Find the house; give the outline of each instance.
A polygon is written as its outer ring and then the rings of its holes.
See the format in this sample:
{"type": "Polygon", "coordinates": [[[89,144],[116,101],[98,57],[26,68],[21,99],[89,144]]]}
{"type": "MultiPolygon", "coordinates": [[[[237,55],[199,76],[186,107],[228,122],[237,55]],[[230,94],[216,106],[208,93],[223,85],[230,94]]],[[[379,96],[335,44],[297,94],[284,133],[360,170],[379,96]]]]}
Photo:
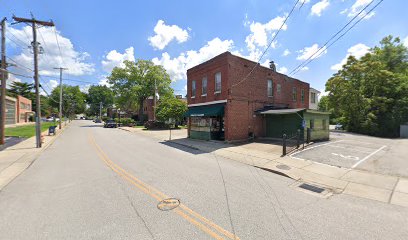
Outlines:
{"type": "Polygon", "coordinates": [[[309,105],[309,109],[317,110],[318,108],[318,102],[319,96],[321,92],[313,88],[310,88],[309,105]]]}
{"type": "Polygon", "coordinates": [[[21,96],[17,96],[16,98],[8,96],[6,96],[6,118],[5,123],[6,125],[11,124],[13,124],[29,122],[29,117],[34,114],[31,110],[32,106],[31,104],[31,100],[21,96]]]}
{"type": "Polygon", "coordinates": [[[270,68],[260,66],[255,62],[233,55],[229,52],[225,52],[207,61],[187,70],[187,96],[188,110],[186,114],[188,118],[188,136],[191,138],[211,140],[242,141],[255,137],[281,138],[283,133],[291,134],[301,129],[320,127],[322,131],[327,132],[327,136],[321,138],[328,138],[328,114],[309,110],[309,84],[277,72],[272,61],[270,68]]]}

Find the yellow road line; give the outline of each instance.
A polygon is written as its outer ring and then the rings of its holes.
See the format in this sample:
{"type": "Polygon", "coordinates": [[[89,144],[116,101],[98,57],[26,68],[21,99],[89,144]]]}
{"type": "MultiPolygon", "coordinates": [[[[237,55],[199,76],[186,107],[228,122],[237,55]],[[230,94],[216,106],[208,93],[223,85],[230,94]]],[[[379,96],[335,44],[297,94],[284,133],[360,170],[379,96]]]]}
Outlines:
{"type": "MultiPolygon", "coordinates": [[[[141,181],[113,162],[106,154],[96,142],[92,135],[89,135],[89,140],[95,148],[99,157],[109,167],[120,176],[130,183],[135,186],[143,192],[152,197],[158,201],[162,200],[169,197],[165,194],[141,181]]],[[[207,226],[214,228],[217,231],[230,239],[239,240],[238,237],[222,228],[204,217],[189,208],[183,204],[180,204],[180,208],[173,211],[209,235],[216,239],[224,239],[207,226]],[[193,218],[187,215],[189,214],[204,222],[202,223],[193,218]],[[209,226],[202,224],[204,223],[209,226]],[[181,211],[184,210],[185,212],[181,211]]]]}

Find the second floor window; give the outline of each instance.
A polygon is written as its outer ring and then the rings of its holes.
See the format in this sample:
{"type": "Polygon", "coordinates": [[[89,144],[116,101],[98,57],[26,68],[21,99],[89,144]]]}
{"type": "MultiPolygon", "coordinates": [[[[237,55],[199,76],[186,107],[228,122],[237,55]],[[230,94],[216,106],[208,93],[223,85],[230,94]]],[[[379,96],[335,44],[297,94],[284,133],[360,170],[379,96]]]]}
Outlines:
{"type": "Polygon", "coordinates": [[[269,79],[268,81],[267,79],[267,91],[268,97],[273,97],[273,81],[269,79]]]}
{"type": "Polygon", "coordinates": [[[304,103],[304,97],[305,99],[304,93],[304,89],[302,89],[301,92],[301,102],[304,103]]]}
{"type": "Polygon", "coordinates": [[[191,96],[193,99],[196,95],[196,82],[194,79],[192,82],[191,96]]]}
{"type": "Polygon", "coordinates": [[[296,87],[293,87],[292,90],[292,100],[295,101],[297,100],[297,92],[296,87]]]}
{"type": "Polygon", "coordinates": [[[221,91],[221,72],[219,72],[215,74],[215,93],[220,93],[221,91]]]}
{"type": "Polygon", "coordinates": [[[204,77],[202,80],[202,95],[207,95],[207,77],[204,77]]]}
{"type": "Polygon", "coordinates": [[[312,92],[311,95],[311,103],[316,103],[316,93],[312,92]]]}
{"type": "Polygon", "coordinates": [[[277,84],[277,93],[280,94],[281,92],[281,84],[277,84]]]}

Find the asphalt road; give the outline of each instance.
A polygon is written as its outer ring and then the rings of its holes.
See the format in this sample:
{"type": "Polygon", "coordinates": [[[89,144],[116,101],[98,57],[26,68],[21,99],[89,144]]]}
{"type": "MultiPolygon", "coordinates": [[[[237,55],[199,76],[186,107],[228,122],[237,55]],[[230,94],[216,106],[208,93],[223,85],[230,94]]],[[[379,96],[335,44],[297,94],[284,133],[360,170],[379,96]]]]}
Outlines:
{"type": "Polygon", "coordinates": [[[293,180],[211,154],[158,142],[151,138],[117,129],[104,129],[88,121],[74,121],[56,141],[22,174],[0,192],[0,239],[278,239],[408,239],[408,208],[358,198],[342,194],[326,199],[292,188],[293,180]],[[175,200],[159,205],[175,209],[166,211],[158,210],[158,202],[166,198],[178,198],[181,203],[177,208],[175,200]]]}
{"type": "Polygon", "coordinates": [[[374,137],[350,133],[345,133],[331,132],[330,136],[331,140],[330,142],[317,143],[302,151],[291,154],[292,157],[319,162],[335,166],[350,168],[354,168],[377,173],[396,176],[408,177],[408,163],[407,159],[408,151],[408,139],[391,139],[374,137]]]}

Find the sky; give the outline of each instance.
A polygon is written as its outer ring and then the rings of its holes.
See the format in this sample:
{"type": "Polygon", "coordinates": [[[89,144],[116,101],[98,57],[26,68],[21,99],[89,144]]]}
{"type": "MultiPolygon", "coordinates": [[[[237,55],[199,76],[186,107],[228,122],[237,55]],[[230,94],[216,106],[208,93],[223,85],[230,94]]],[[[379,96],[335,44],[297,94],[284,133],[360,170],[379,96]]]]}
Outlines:
{"type": "Polygon", "coordinates": [[[14,24],[12,16],[30,18],[32,13],[36,19],[54,22],[55,27],[42,27],[38,29],[38,39],[43,50],[39,57],[39,67],[42,85],[48,93],[59,84],[59,71],[54,67],[66,67],[64,74],[64,84],[79,85],[85,93],[91,84],[107,84],[106,79],[113,68],[122,66],[124,60],[146,59],[163,66],[169,74],[176,94],[186,94],[186,70],[226,51],[266,65],[272,60],[276,63],[278,71],[306,82],[312,87],[324,92],[326,81],[341,68],[350,54],[358,58],[365,54],[385,36],[390,35],[400,38],[402,43],[408,46],[408,0],[298,0],[223,0],[191,1],[130,1],[118,0],[114,1],[80,0],[61,1],[49,0],[0,0],[0,18],[7,17],[6,37],[7,61],[17,65],[8,69],[17,75],[10,74],[8,83],[13,81],[32,82],[33,56],[30,46],[32,39],[32,28],[24,23],[14,24]],[[325,46],[326,42],[353,18],[355,18],[348,28],[359,19],[363,19],[331,45],[340,34],[325,46]],[[378,2],[379,6],[369,12],[378,2]],[[294,10],[290,13],[296,2],[294,10]]]}

